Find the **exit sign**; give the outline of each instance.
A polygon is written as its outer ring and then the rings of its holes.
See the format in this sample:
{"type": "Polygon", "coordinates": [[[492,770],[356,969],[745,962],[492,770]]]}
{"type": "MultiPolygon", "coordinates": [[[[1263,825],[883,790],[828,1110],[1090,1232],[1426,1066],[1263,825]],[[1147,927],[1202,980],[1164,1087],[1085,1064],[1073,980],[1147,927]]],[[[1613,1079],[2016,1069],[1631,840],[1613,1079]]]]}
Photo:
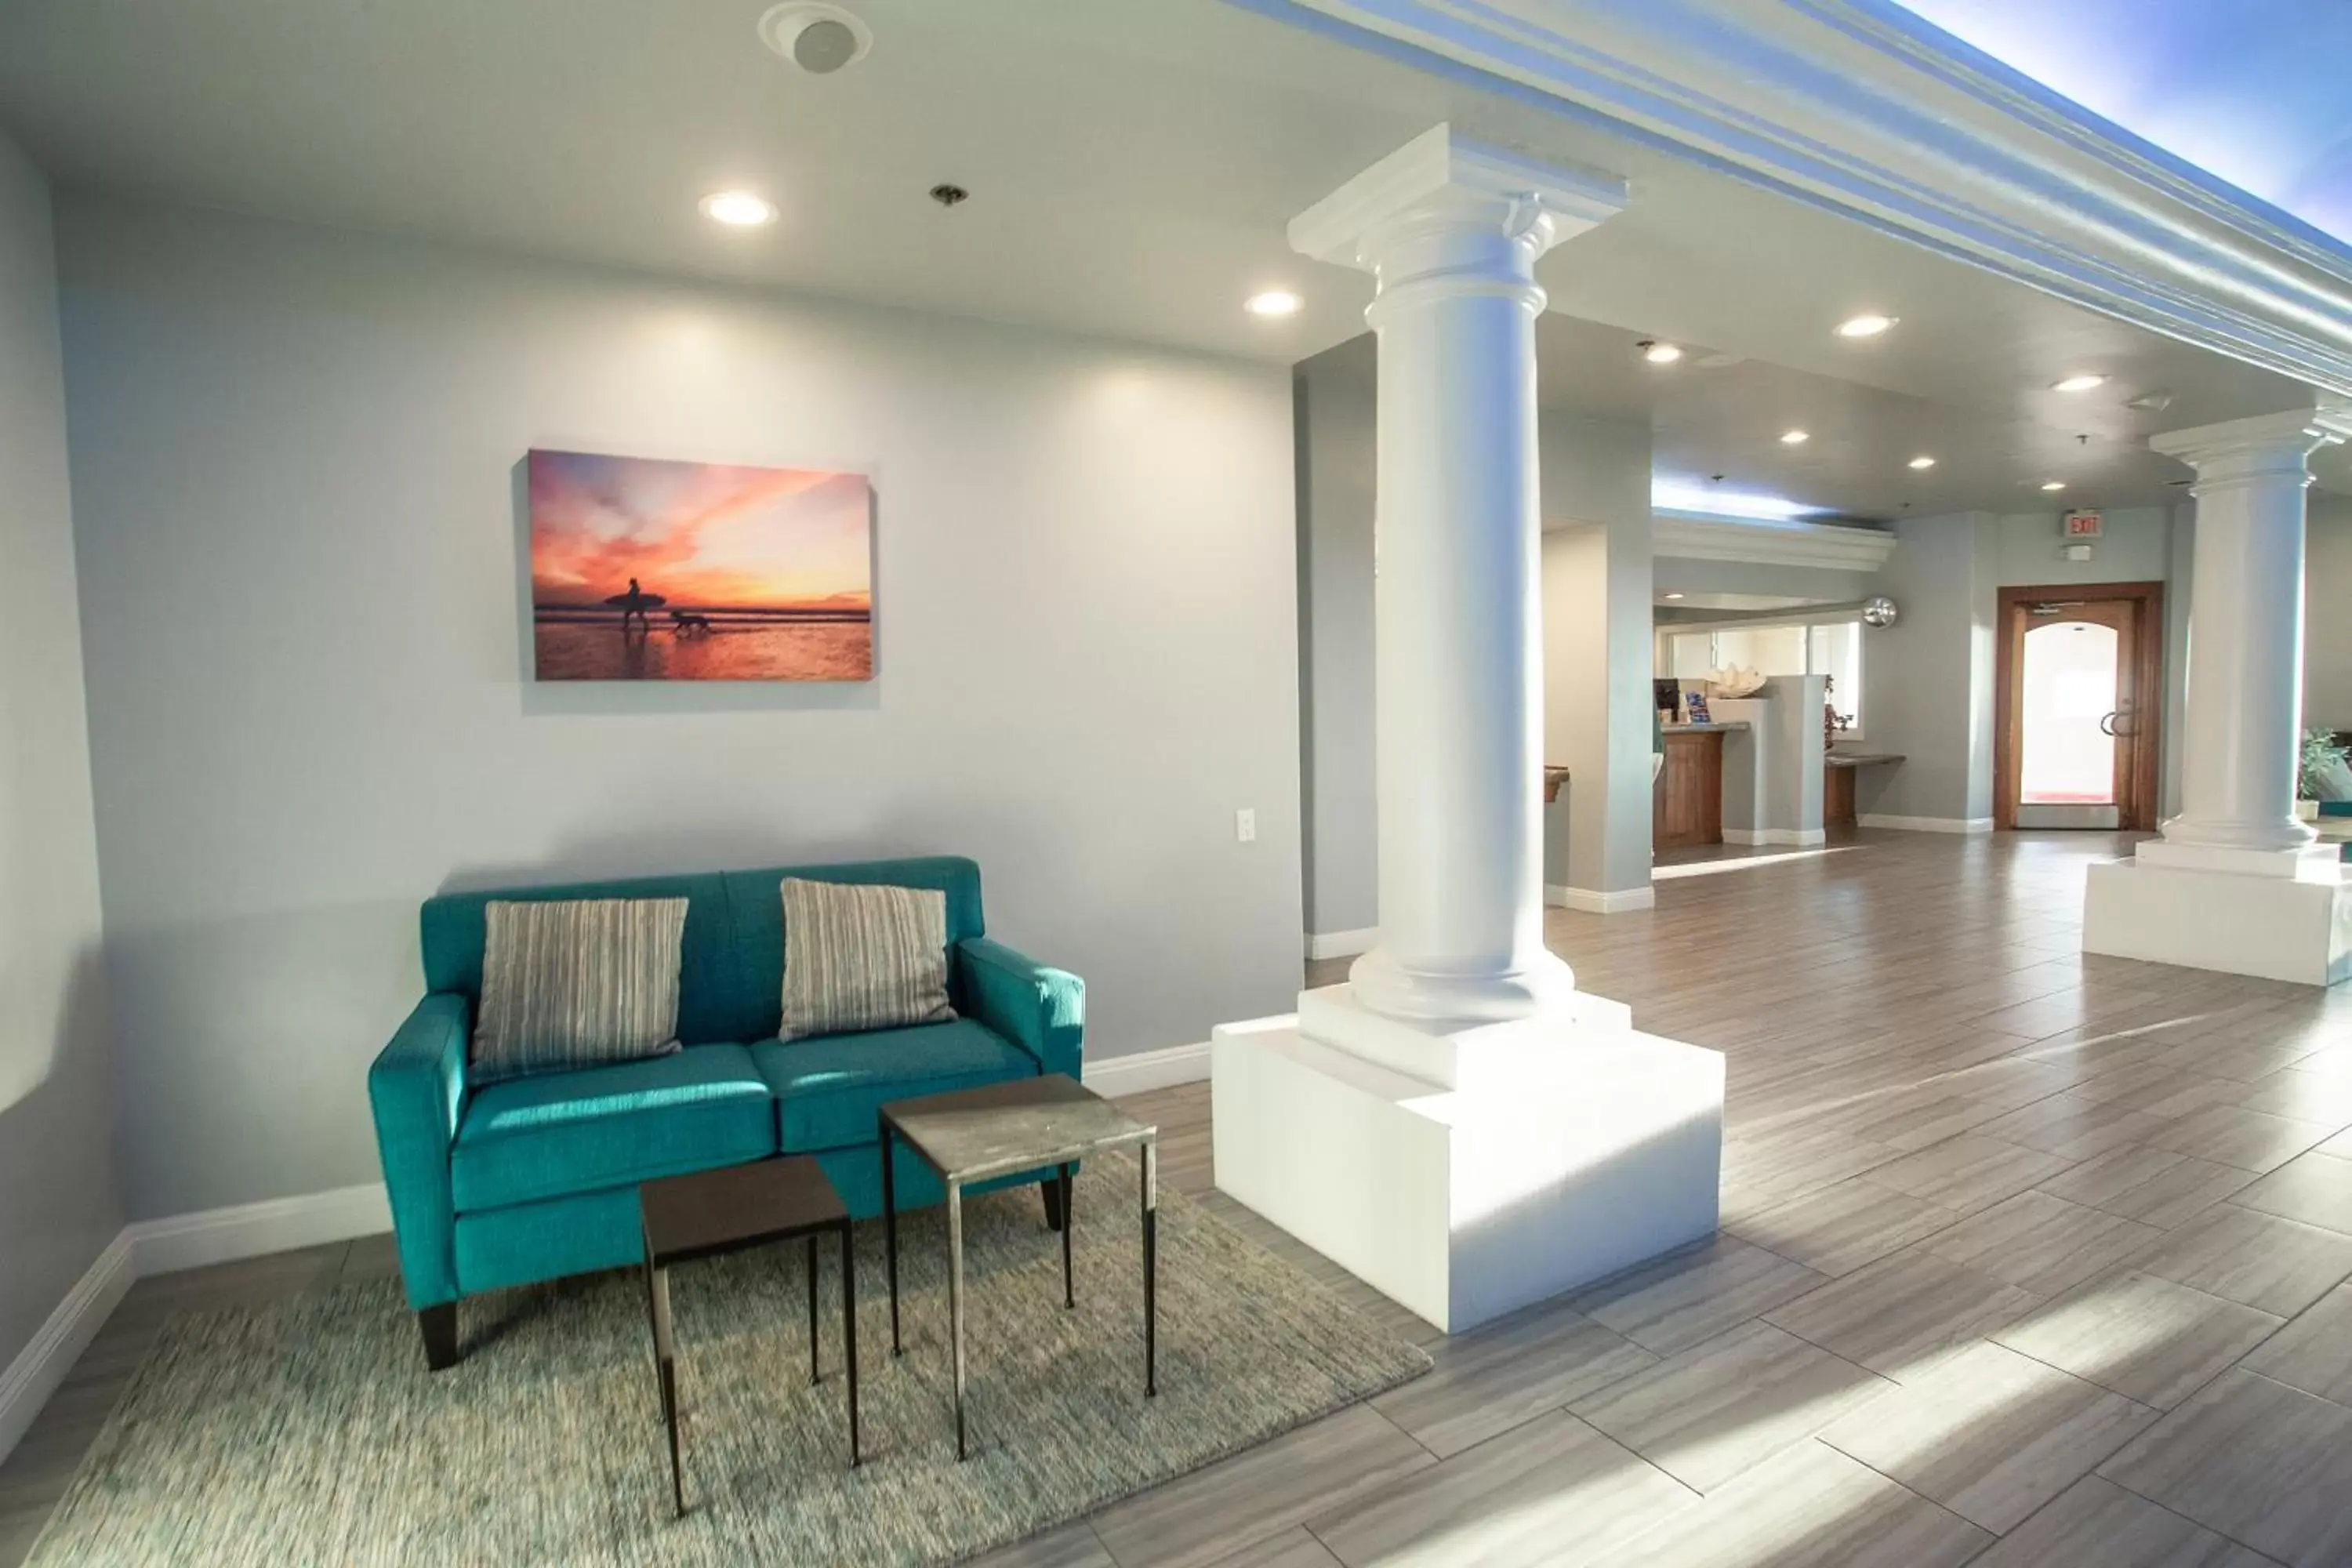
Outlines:
{"type": "Polygon", "coordinates": [[[2102,533],[2102,513],[2095,510],[2080,510],[2067,512],[2063,519],[2063,535],[2069,540],[2086,540],[2101,538],[2102,533]]]}

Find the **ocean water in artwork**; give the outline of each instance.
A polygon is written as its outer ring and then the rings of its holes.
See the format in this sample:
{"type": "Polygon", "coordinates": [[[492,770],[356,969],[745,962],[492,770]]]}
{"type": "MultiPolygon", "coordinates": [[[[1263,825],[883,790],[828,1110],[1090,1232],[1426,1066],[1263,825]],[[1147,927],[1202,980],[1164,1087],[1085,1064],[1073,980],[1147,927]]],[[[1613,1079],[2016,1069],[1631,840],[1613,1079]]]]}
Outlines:
{"type": "Polygon", "coordinates": [[[870,617],[805,616],[779,613],[708,611],[710,629],[680,633],[662,623],[644,631],[620,626],[620,612],[541,612],[536,616],[535,638],[539,679],[557,680],[625,680],[633,679],[856,681],[870,679],[873,671],[873,642],[870,617]]]}
{"type": "Polygon", "coordinates": [[[873,677],[872,496],[865,476],[824,470],[752,468],[535,450],[529,455],[534,667],[541,680],[687,680],[863,681],[873,677]]]}

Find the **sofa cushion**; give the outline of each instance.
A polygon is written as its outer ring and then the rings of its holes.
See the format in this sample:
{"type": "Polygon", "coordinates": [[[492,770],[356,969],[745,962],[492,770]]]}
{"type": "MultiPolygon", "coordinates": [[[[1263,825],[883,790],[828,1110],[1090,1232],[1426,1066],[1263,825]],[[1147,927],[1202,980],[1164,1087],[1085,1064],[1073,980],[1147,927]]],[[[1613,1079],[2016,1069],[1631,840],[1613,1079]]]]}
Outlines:
{"type": "Polygon", "coordinates": [[[780,883],[788,943],[782,982],[779,1038],[792,1040],[845,1032],[866,1032],[950,1021],[956,1015],[949,1001],[944,894],[937,890],[877,884],[844,884],[785,878],[780,883]]]}
{"type": "Polygon", "coordinates": [[[471,1046],[471,1076],[477,1085],[547,1071],[604,1066],[676,1052],[681,939],[689,900],[492,900],[488,904],[482,994],[471,1046]]]}
{"type": "Polygon", "coordinates": [[[720,1044],[692,1047],[668,1056],[605,1067],[536,1075],[481,1088],[470,1093],[451,1153],[454,1207],[460,1213],[639,1183],[659,1176],[762,1158],[775,1152],[775,1123],[768,1085],[743,1046],[720,1044]]]}
{"type": "Polygon", "coordinates": [[[856,1146],[875,1142],[878,1107],[887,1101],[971,1087],[1037,1073],[1037,1060],[976,1021],[960,1020],[943,1024],[786,1041],[763,1041],[750,1047],[753,1061],[780,1102],[781,1146],[788,1153],[856,1146]]]}

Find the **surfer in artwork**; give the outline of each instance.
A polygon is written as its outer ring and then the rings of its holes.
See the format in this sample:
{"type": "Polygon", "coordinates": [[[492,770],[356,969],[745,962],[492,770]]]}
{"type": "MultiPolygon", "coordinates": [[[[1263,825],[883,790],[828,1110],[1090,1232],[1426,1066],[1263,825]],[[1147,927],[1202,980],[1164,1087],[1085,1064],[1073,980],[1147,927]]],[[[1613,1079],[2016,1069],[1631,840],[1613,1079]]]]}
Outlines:
{"type": "Polygon", "coordinates": [[[641,592],[638,579],[632,576],[625,593],[609,596],[604,600],[605,605],[623,609],[621,630],[626,635],[633,618],[636,621],[639,630],[649,635],[650,629],[648,612],[653,608],[659,607],[667,602],[664,595],[641,592]]]}

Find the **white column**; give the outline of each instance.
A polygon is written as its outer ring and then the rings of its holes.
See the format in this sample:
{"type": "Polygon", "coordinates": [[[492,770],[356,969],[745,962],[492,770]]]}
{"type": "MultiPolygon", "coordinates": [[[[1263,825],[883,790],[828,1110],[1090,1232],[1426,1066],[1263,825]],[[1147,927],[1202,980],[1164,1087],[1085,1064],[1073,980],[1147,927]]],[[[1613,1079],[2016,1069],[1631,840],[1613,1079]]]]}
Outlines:
{"type": "Polygon", "coordinates": [[[1381,940],[1350,971],[1357,1000],[1391,1018],[1471,1023],[1527,1017],[1574,992],[1573,973],[1542,945],[1540,796],[1542,715],[1534,321],[1546,303],[1532,269],[1545,250],[1622,209],[1622,182],[1571,174],[1459,139],[1441,125],[1369,170],[1291,224],[1291,244],[1307,255],[1372,271],[1379,291],[1366,316],[1379,338],[1376,641],[1381,940]]]}
{"type": "Polygon", "coordinates": [[[2318,447],[2342,439],[2331,416],[2293,412],[2179,431],[2153,438],[2151,447],[2195,468],[2196,524],[2182,755],[2182,812],[2163,825],[2163,838],[2142,846],[2137,858],[2151,864],[2262,875],[2295,876],[2303,869],[2314,835],[2295,816],[2302,676],[2306,459],[2318,447]]]}
{"type": "Polygon", "coordinates": [[[1576,991],[1570,970],[1542,948],[1538,823],[1541,717],[1534,320],[1544,303],[1532,268],[1546,247],[1621,209],[1619,183],[1566,174],[1458,140],[1443,125],[1375,165],[1291,225],[1293,246],[1315,257],[1373,271],[1379,290],[1368,318],[1380,334],[1375,602],[1381,937],[1345,984],[1304,992],[1296,1016],[1221,1026],[1211,1041],[1214,1167],[1218,1188],[1449,1332],[1489,1320],[1709,1235],[1717,1224],[1724,1066],[1720,1054],[1636,1032],[1624,1005],[1576,991]]]}
{"type": "Polygon", "coordinates": [[[2183,809],[2128,859],[2094,863],[2087,870],[2084,935],[2085,952],[2324,985],[2352,979],[2352,886],[2333,846],[2319,846],[2294,816],[2299,743],[2307,457],[2319,447],[2342,439],[2352,422],[2324,410],[2262,416],[2161,435],[2150,445],[2195,468],[2196,526],[2181,753],[2183,809]]]}

